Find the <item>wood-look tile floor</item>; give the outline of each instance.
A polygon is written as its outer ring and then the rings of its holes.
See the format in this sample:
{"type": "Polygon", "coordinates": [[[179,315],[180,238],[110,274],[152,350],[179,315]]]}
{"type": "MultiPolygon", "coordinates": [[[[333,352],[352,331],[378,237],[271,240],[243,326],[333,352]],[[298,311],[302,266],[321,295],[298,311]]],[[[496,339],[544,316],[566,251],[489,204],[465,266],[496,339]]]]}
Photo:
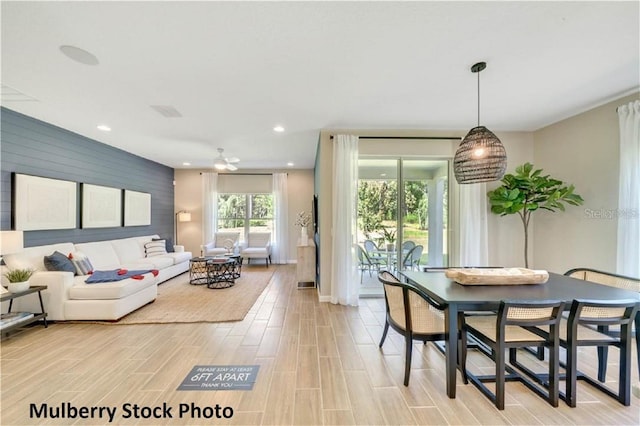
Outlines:
{"type": "MultiPolygon", "coordinates": [[[[64,424],[108,424],[107,419],[29,419],[29,405],[47,403],[52,407],[67,402],[76,407],[104,406],[118,408],[113,424],[233,424],[256,425],[297,424],[309,425],[512,424],[589,424],[640,425],[640,399],[633,397],[631,407],[625,407],[584,383],[578,383],[578,408],[569,408],[563,402],[554,409],[518,382],[507,383],[507,409],[499,412],[475,387],[458,382],[456,399],[449,399],[445,393],[443,356],[430,344],[415,343],[410,385],[403,387],[404,350],[402,337],[391,330],[382,351],[377,346],[384,325],[384,299],[362,299],[359,308],[318,303],[315,289],[296,289],[294,266],[278,266],[271,282],[243,321],[232,323],[204,324],[134,325],[128,326],[54,323],[47,329],[35,327],[1,343],[1,396],[0,421],[1,425],[64,424]],[[177,387],[194,365],[259,364],[260,368],[257,381],[252,391],[176,391],[177,387]],[[122,418],[122,406],[126,403],[149,407],[165,404],[172,408],[173,418],[155,419],[122,418]],[[219,420],[176,415],[180,404],[195,405],[203,410],[207,407],[232,407],[234,417],[219,420]]],[[[492,363],[485,357],[471,353],[468,366],[476,371],[492,372],[492,363]]],[[[595,351],[580,352],[580,369],[595,372],[595,351]]],[[[610,350],[609,380],[615,385],[617,350],[610,350]]],[[[634,357],[632,378],[637,385],[638,372],[634,357]]]]}

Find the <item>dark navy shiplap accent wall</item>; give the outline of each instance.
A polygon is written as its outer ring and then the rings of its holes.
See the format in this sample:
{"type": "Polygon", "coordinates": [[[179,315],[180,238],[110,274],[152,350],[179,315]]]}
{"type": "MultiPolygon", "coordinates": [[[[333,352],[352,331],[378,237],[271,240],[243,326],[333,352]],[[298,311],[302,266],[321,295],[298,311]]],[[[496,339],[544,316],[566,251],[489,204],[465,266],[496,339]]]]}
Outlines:
{"type": "Polygon", "coordinates": [[[24,243],[26,247],[65,242],[88,242],[155,234],[173,240],[174,212],[174,169],[115,148],[55,126],[26,116],[2,107],[1,112],[0,143],[1,152],[0,163],[0,227],[3,231],[12,229],[12,172],[138,191],[151,193],[151,226],[80,229],[80,185],[78,184],[78,202],[77,229],[32,231],[24,231],[24,243]]]}

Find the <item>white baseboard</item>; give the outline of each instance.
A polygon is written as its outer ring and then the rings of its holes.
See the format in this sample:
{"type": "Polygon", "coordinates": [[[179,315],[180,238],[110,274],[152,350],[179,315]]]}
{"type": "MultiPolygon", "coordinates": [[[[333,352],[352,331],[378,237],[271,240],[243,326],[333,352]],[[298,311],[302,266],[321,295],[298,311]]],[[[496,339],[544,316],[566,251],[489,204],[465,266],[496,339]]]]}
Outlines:
{"type": "Polygon", "coordinates": [[[319,297],[319,302],[331,302],[331,296],[327,295],[322,296],[321,294],[319,297]]]}

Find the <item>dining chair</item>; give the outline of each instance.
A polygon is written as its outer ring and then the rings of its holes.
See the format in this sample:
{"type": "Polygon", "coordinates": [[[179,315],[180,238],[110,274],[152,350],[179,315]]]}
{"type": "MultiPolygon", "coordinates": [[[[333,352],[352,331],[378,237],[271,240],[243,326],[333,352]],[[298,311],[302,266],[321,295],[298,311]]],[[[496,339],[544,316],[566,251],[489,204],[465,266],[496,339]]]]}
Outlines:
{"type": "MultiPolygon", "coordinates": [[[[569,270],[564,275],[613,287],[621,288],[634,291],[640,293],[640,279],[583,267],[569,270]]],[[[598,347],[598,378],[601,382],[605,381],[608,359],[608,346],[598,347]]],[[[635,335],[638,372],[640,377],[640,311],[636,314],[635,321],[635,335]]],[[[615,336],[619,333],[614,330],[610,330],[608,326],[603,325],[600,330],[615,336]]]]}
{"type": "Polygon", "coordinates": [[[410,374],[413,340],[419,340],[423,342],[445,340],[445,334],[444,317],[442,311],[438,309],[428,297],[420,293],[413,287],[399,281],[397,277],[387,271],[379,271],[378,278],[383,285],[385,297],[386,312],[385,327],[378,347],[382,348],[390,327],[405,337],[405,362],[404,385],[408,387],[410,374]]]}
{"type": "Polygon", "coordinates": [[[368,239],[363,242],[364,249],[370,259],[374,260],[381,264],[383,263],[386,264],[385,257],[381,253],[377,252],[379,248],[374,241],[368,239]]]}
{"type": "Polygon", "coordinates": [[[414,267],[419,270],[419,265],[421,258],[423,250],[424,249],[422,245],[417,245],[412,248],[403,256],[402,267],[404,269],[414,269],[414,267]]]}
{"type": "Polygon", "coordinates": [[[407,252],[417,245],[416,244],[415,242],[410,240],[407,240],[402,243],[402,250],[403,252],[407,252]]]}
{"type": "Polygon", "coordinates": [[[598,301],[574,300],[572,304],[568,319],[562,321],[560,333],[560,345],[567,349],[566,371],[566,401],[569,406],[575,407],[577,402],[576,387],[577,379],[581,379],[627,406],[630,405],[631,345],[631,325],[638,311],[638,300],[598,301]],[[616,393],[602,384],[603,380],[595,380],[583,373],[578,374],[577,366],[578,348],[587,346],[605,347],[614,346],[619,348],[619,366],[618,389],[616,393]],[[620,326],[620,332],[618,337],[597,331],[613,325],[620,326]]]}
{"type": "Polygon", "coordinates": [[[358,258],[358,268],[360,269],[360,273],[361,277],[360,281],[361,285],[365,268],[369,272],[370,277],[372,277],[372,269],[374,268],[379,271],[380,266],[380,262],[370,258],[366,252],[360,245],[356,244],[355,246],[358,258]]]}
{"type": "Polygon", "coordinates": [[[559,389],[559,323],[564,303],[559,301],[524,302],[519,301],[502,301],[496,315],[467,316],[461,326],[461,338],[460,361],[463,377],[471,382],[501,410],[504,410],[505,388],[505,380],[518,380],[538,395],[544,398],[554,407],[558,407],[559,389]],[[535,384],[506,363],[505,352],[508,348],[510,365],[516,362],[516,352],[518,348],[535,347],[548,347],[550,354],[548,368],[548,386],[544,387],[535,384]],[[469,335],[486,345],[492,352],[482,352],[495,361],[495,375],[477,376],[467,371],[466,367],[467,349],[467,342],[469,335]],[[495,382],[495,394],[486,386],[484,382],[495,382]],[[549,327],[548,332],[536,327],[545,325],[549,327]],[[505,372],[511,373],[507,378],[505,372]]]}

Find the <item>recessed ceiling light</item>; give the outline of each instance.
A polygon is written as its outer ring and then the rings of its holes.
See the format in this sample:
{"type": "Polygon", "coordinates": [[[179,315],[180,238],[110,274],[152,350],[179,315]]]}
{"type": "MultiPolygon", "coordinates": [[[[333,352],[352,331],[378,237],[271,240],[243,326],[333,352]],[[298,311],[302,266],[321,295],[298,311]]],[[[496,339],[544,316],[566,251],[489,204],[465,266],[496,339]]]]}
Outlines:
{"type": "Polygon", "coordinates": [[[381,173],[380,176],[382,177],[386,177],[386,173],[381,173]]]}
{"type": "Polygon", "coordinates": [[[294,163],[293,162],[289,162],[288,161],[287,166],[294,166],[294,163]]]}
{"type": "Polygon", "coordinates": [[[189,166],[192,164],[189,162],[183,162],[182,165],[185,166],[189,166]]]}
{"type": "Polygon", "coordinates": [[[109,126],[102,124],[100,125],[98,125],[97,128],[99,130],[107,132],[111,131],[111,128],[109,126]]]}
{"type": "Polygon", "coordinates": [[[283,126],[279,125],[278,125],[273,128],[273,130],[276,132],[284,132],[285,130],[283,126]]]}
{"type": "Polygon", "coordinates": [[[80,48],[73,46],[67,45],[63,45],[59,47],[59,48],[62,53],[69,58],[77,62],[87,65],[98,65],[99,62],[96,56],[89,52],[80,48]]]}

